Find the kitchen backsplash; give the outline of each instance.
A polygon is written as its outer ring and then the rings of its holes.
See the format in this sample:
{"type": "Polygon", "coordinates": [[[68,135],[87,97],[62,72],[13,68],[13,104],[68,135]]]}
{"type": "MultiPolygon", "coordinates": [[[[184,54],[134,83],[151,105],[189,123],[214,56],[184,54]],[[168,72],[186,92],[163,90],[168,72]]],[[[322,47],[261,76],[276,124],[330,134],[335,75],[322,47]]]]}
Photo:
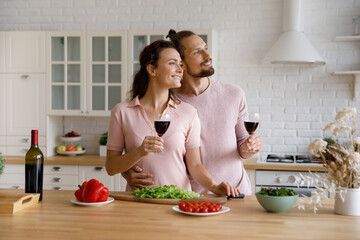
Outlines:
{"type": "MultiPolygon", "coordinates": [[[[326,65],[319,66],[287,65],[261,65],[261,59],[282,33],[282,0],[227,0],[221,1],[211,0],[187,0],[183,1],[171,0],[38,0],[0,0],[0,30],[118,30],[141,29],[165,29],[174,28],[178,30],[185,29],[215,29],[219,37],[219,54],[216,71],[219,80],[237,85],[243,88],[246,94],[250,111],[259,110],[261,117],[260,127],[258,132],[263,138],[263,152],[307,153],[307,147],[314,138],[323,137],[322,128],[329,122],[333,120],[337,111],[345,107],[357,107],[360,112],[360,99],[353,101],[353,76],[343,76],[333,75],[333,71],[360,70],[360,42],[334,42],[336,36],[351,35],[353,30],[352,19],[360,15],[360,0],[303,0],[304,24],[304,31],[314,46],[326,61],[326,65]]],[[[98,138],[107,128],[108,118],[65,117],[64,125],[65,131],[76,129],[84,136],[83,143],[89,153],[98,153],[98,138]]]]}
{"type": "Polygon", "coordinates": [[[76,131],[82,135],[82,139],[79,143],[85,148],[87,154],[99,154],[99,141],[102,134],[107,131],[109,123],[109,117],[64,117],[64,134],[71,131],[76,131]]]}

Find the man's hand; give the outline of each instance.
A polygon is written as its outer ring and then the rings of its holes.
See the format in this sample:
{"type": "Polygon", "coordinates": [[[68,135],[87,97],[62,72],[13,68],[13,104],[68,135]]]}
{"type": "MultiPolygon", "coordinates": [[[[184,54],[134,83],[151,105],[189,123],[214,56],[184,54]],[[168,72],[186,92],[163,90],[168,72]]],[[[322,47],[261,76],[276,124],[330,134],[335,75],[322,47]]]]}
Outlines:
{"type": "Polygon", "coordinates": [[[139,188],[141,189],[146,187],[154,185],[154,182],[146,179],[151,178],[154,176],[152,174],[148,173],[143,173],[142,170],[143,172],[142,168],[137,165],[134,165],[133,167],[126,171],[122,173],[122,175],[126,180],[130,187],[134,189],[139,188]]]}
{"type": "Polygon", "coordinates": [[[245,158],[249,158],[260,151],[262,147],[262,141],[261,137],[254,133],[253,135],[252,135],[241,144],[240,148],[240,152],[239,152],[241,157],[247,159],[245,158]]]}

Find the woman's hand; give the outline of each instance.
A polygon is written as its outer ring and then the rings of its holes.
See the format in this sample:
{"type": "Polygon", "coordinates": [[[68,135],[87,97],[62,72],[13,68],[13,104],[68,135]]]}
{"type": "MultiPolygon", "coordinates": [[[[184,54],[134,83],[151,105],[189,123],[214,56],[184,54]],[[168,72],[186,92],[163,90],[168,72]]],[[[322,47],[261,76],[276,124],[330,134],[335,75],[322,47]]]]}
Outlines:
{"type": "Polygon", "coordinates": [[[152,152],[158,153],[163,151],[163,140],[161,137],[153,136],[146,136],[143,141],[142,145],[139,148],[139,149],[142,153],[145,156],[152,152]]]}
{"type": "Polygon", "coordinates": [[[211,191],[216,194],[219,195],[225,195],[229,196],[231,195],[235,197],[239,195],[240,194],[240,190],[239,189],[234,187],[229,184],[231,183],[225,182],[220,183],[222,184],[216,185],[215,185],[211,191]]]}

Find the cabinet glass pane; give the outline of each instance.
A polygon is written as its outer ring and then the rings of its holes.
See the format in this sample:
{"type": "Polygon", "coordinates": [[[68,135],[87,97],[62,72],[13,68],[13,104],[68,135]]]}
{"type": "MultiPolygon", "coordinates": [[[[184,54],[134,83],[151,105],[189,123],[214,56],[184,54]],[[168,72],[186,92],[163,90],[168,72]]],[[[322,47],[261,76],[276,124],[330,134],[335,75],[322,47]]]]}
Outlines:
{"type": "Polygon", "coordinates": [[[108,40],[108,55],[109,61],[121,61],[121,37],[109,37],[108,40]]]}
{"type": "Polygon", "coordinates": [[[140,54],[144,47],[147,45],[146,36],[134,36],[134,50],[133,54],[134,59],[132,60],[138,61],[139,59],[140,54]]]}
{"type": "Polygon", "coordinates": [[[207,35],[199,35],[203,40],[205,43],[209,43],[207,41],[207,35]]]}
{"type": "Polygon", "coordinates": [[[111,110],[116,104],[121,102],[121,87],[119,86],[109,86],[108,89],[108,110],[111,110]]]}
{"type": "Polygon", "coordinates": [[[64,37],[52,37],[51,40],[51,60],[54,61],[64,61],[64,37]]]}
{"type": "Polygon", "coordinates": [[[164,38],[164,36],[162,35],[153,35],[151,36],[150,37],[150,43],[151,43],[158,40],[163,40],[164,38]]]}
{"type": "Polygon", "coordinates": [[[105,65],[93,65],[92,68],[92,82],[95,83],[104,83],[105,81],[105,65]]]}
{"type": "Polygon", "coordinates": [[[52,86],[52,97],[51,101],[52,103],[52,107],[50,107],[54,110],[63,110],[64,108],[64,86],[52,86]]]}
{"type": "Polygon", "coordinates": [[[80,82],[80,64],[68,64],[67,69],[68,72],[67,77],[67,81],[70,82],[80,82]]]}
{"type": "Polygon", "coordinates": [[[121,83],[121,65],[117,64],[119,65],[109,65],[108,68],[108,82],[111,83],[121,83]]]}
{"type": "Polygon", "coordinates": [[[105,37],[93,37],[92,40],[92,60],[95,61],[105,61],[105,37]]]}
{"type": "Polygon", "coordinates": [[[68,37],[67,40],[67,55],[68,61],[80,61],[80,37],[68,37]]]}
{"type": "Polygon", "coordinates": [[[52,64],[51,69],[52,67],[51,78],[51,82],[64,82],[64,64],[52,64]]]}
{"type": "Polygon", "coordinates": [[[92,89],[92,110],[105,110],[105,87],[103,86],[93,86],[92,89]]]}
{"type": "Polygon", "coordinates": [[[80,108],[80,86],[68,86],[68,92],[67,97],[68,109],[71,110],[79,110],[80,108]]]}
{"type": "Polygon", "coordinates": [[[140,64],[136,63],[137,64],[133,64],[133,76],[135,76],[135,75],[140,69],[140,64]]]}

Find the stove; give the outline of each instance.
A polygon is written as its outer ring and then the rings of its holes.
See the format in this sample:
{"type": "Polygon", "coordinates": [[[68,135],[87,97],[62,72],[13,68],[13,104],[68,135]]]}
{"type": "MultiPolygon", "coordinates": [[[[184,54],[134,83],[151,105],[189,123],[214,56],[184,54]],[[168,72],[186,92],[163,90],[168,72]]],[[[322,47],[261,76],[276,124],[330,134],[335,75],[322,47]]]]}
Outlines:
{"type": "MultiPolygon", "coordinates": [[[[255,183],[256,185],[255,189],[257,193],[263,187],[269,187],[274,188],[287,187],[288,189],[292,189],[300,195],[310,196],[312,191],[316,191],[316,183],[312,183],[308,186],[303,186],[298,188],[294,185],[297,177],[301,173],[304,177],[310,173],[308,171],[286,170],[260,170],[256,169],[255,183]]],[[[317,161],[312,155],[302,155],[280,154],[268,154],[259,159],[257,163],[266,164],[286,164],[291,165],[295,164],[310,165],[320,165],[323,163],[321,161],[317,161]]],[[[322,175],[328,174],[323,172],[317,172],[317,174],[322,175]]]]}
{"type": "Polygon", "coordinates": [[[321,161],[315,160],[314,159],[312,155],[287,155],[273,154],[269,154],[265,157],[265,161],[263,161],[267,163],[286,164],[322,164],[321,161]]]}

